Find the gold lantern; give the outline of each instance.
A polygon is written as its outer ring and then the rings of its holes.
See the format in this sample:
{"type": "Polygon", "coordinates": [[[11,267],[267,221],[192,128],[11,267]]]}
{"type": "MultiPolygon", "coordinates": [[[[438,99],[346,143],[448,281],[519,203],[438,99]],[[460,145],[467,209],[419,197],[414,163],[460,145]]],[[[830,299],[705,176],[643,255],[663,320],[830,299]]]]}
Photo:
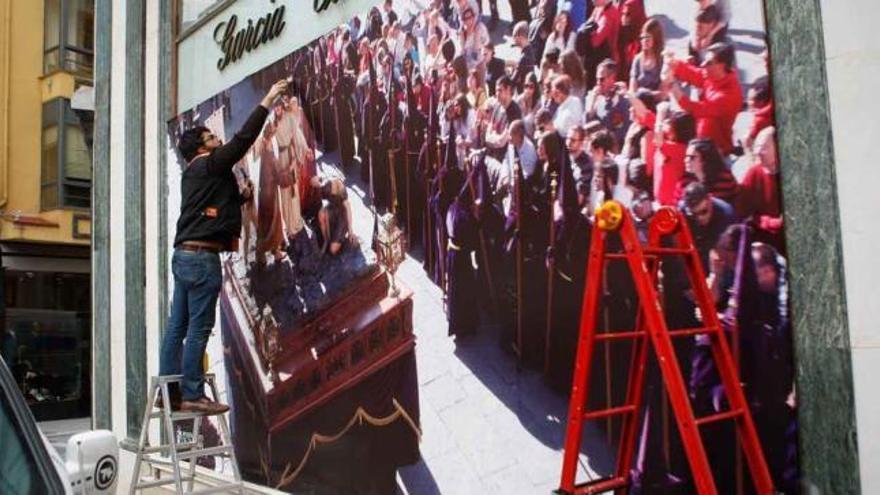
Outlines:
{"type": "Polygon", "coordinates": [[[379,226],[377,240],[377,256],[379,264],[390,274],[391,280],[391,296],[396,298],[399,294],[399,290],[396,286],[395,275],[396,271],[405,258],[406,251],[405,238],[402,231],[397,225],[394,215],[389,212],[379,218],[379,226]]]}

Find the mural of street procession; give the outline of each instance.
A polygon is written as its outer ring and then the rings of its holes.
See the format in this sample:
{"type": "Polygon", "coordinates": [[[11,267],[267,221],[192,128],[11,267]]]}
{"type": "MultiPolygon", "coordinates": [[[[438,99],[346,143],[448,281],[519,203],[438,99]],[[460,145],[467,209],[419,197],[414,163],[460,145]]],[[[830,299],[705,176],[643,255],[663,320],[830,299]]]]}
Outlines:
{"type": "Polygon", "coordinates": [[[223,255],[218,332],[208,347],[209,364],[228,403],[236,456],[245,480],[295,493],[350,494],[586,493],[585,487],[641,493],[800,493],[785,242],[768,53],[761,0],[508,0],[385,0],[172,120],[169,129],[169,213],[179,209],[180,172],[187,165],[174,146],[184,130],[202,124],[224,142],[234,139],[274,83],[287,81],[251,148],[232,170],[240,190],[242,230],[234,251],[223,255]]]}

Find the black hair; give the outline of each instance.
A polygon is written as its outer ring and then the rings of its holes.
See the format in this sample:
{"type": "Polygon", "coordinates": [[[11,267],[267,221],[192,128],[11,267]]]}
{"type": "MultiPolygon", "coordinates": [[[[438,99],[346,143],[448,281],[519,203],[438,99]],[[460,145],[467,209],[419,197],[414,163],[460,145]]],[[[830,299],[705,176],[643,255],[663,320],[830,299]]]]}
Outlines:
{"type": "Polygon", "coordinates": [[[558,167],[562,167],[562,156],[565,149],[565,143],[559,134],[554,131],[542,133],[539,137],[539,143],[543,144],[549,162],[553,163],[558,167]]]}
{"type": "Polygon", "coordinates": [[[496,85],[498,87],[513,88],[515,85],[512,79],[507,75],[503,75],[497,80],[496,85]]]}
{"type": "Polygon", "coordinates": [[[755,243],[752,248],[752,251],[754,255],[754,259],[756,266],[772,266],[778,274],[780,270],[779,262],[777,257],[778,253],[772,246],[762,243],[755,243]]]}
{"type": "Polygon", "coordinates": [[[199,149],[204,145],[203,134],[210,131],[207,127],[201,126],[197,126],[183,132],[180,137],[178,143],[178,149],[188,163],[197,155],[199,149]]]}
{"type": "Polygon", "coordinates": [[[694,117],[689,113],[682,111],[674,111],[670,117],[670,123],[675,141],[682,144],[687,144],[696,137],[696,125],[694,117]]]}
{"type": "Polygon", "coordinates": [[[727,170],[727,165],[714,142],[706,138],[698,138],[690,141],[689,145],[694,147],[695,151],[699,154],[703,164],[704,184],[714,184],[726,168],[727,170]]]}
{"type": "Polygon", "coordinates": [[[709,197],[709,194],[704,185],[699,182],[692,182],[684,189],[683,199],[684,203],[688,208],[692,208],[709,197]]]}
{"type": "Polygon", "coordinates": [[[617,164],[613,161],[605,161],[601,166],[602,170],[604,179],[609,182],[613,185],[618,183],[619,179],[619,168],[617,164]]]}
{"type": "Polygon", "coordinates": [[[648,175],[647,166],[644,160],[638,158],[630,160],[627,169],[627,183],[640,192],[648,192],[649,195],[652,188],[652,178],[648,175]]]}
{"type": "Polygon", "coordinates": [[[540,94],[540,88],[541,86],[539,80],[538,82],[538,77],[535,73],[530,71],[526,74],[525,79],[525,84],[533,84],[537,93],[540,94]]]}
{"type": "Polygon", "coordinates": [[[651,112],[656,113],[657,103],[655,95],[654,97],[654,92],[645,88],[638,88],[635,93],[635,97],[643,103],[651,112]]]}
{"type": "Polygon", "coordinates": [[[608,130],[603,128],[594,134],[592,137],[590,146],[594,148],[601,149],[608,153],[609,153],[615,148],[615,139],[613,134],[608,130]]]}
{"type": "Polygon", "coordinates": [[[540,108],[536,113],[534,120],[536,127],[544,125],[553,121],[553,116],[551,112],[546,108],[540,108]]]}
{"type": "Polygon", "coordinates": [[[455,56],[455,51],[456,51],[454,43],[451,39],[447,39],[441,46],[441,53],[444,59],[447,63],[452,62],[455,56]]]}
{"type": "Polygon", "coordinates": [[[711,45],[707,48],[707,51],[712,54],[715,60],[724,64],[727,71],[731,71],[732,70],[735,58],[735,49],[732,43],[724,42],[718,42],[711,45]]]}
{"type": "Polygon", "coordinates": [[[751,89],[754,93],[756,104],[761,107],[765,106],[771,101],[772,97],[769,79],[767,76],[762,76],[755,81],[751,89]]]}
{"type": "Polygon", "coordinates": [[[716,243],[716,249],[732,252],[738,251],[741,239],[743,234],[746,233],[746,228],[745,224],[732,224],[727,227],[721,235],[716,243]]]}
{"type": "Polygon", "coordinates": [[[696,22],[703,23],[717,23],[721,21],[721,15],[720,11],[716,5],[710,4],[703,8],[699,11],[696,17],[696,22]]]}

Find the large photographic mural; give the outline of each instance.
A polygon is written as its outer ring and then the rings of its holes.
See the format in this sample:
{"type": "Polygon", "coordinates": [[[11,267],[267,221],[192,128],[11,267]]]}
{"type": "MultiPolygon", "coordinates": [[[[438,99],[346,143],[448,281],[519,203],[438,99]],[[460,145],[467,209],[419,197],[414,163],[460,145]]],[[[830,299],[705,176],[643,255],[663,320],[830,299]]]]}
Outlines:
{"type": "MultiPolygon", "coordinates": [[[[208,348],[208,369],[217,375],[229,405],[237,456],[246,480],[288,491],[312,493],[481,493],[489,488],[507,493],[547,493],[559,487],[568,405],[574,373],[594,212],[610,199],[628,209],[645,241],[647,225],[662,207],[680,211],[692,234],[709,291],[725,331],[773,484],[781,492],[799,492],[790,320],[772,90],[760,0],[624,0],[509,2],[425,2],[389,0],[367,10],[187,111],[168,124],[169,173],[169,230],[173,231],[179,203],[181,159],[174,146],[181,131],[200,123],[226,141],[237,131],[274,81],[288,79],[288,91],[274,102],[260,137],[233,171],[242,188],[252,183],[254,195],[241,206],[243,228],[236,251],[222,255],[224,279],[217,328],[208,348]],[[468,488],[441,476],[453,455],[468,488]],[[395,247],[409,253],[396,275],[388,253],[395,247]]],[[[633,493],[695,493],[694,480],[659,369],[651,354],[628,484],[633,493]]],[[[675,353],[695,416],[723,413],[728,403],[706,335],[676,340],[675,353]]],[[[752,493],[750,472],[731,422],[700,430],[716,487],[723,493],[752,493]]],[[[633,345],[609,340],[595,349],[587,408],[610,408],[625,401],[633,345]]],[[[627,272],[610,264],[601,282],[600,333],[634,328],[640,300],[627,272]]],[[[682,264],[663,262],[657,284],[669,328],[695,328],[705,322],[682,264]]],[[[577,477],[581,482],[613,472],[621,421],[605,419],[588,424],[577,477]]],[[[286,29],[297,29],[291,6],[287,5],[286,29]]]]}

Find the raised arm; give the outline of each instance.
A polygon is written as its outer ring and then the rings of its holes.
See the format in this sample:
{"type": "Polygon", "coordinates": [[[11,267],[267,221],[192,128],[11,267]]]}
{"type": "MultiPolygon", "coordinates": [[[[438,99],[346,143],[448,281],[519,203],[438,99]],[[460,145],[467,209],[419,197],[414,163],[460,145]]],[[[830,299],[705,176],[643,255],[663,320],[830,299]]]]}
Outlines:
{"type": "Polygon", "coordinates": [[[268,114],[268,110],[275,98],[287,88],[287,80],[282,80],[275,83],[270,89],[260,103],[254,110],[240,130],[236,133],[230,141],[214,150],[208,159],[208,171],[213,174],[229,172],[235,164],[243,157],[259,136],[268,114]]]}

